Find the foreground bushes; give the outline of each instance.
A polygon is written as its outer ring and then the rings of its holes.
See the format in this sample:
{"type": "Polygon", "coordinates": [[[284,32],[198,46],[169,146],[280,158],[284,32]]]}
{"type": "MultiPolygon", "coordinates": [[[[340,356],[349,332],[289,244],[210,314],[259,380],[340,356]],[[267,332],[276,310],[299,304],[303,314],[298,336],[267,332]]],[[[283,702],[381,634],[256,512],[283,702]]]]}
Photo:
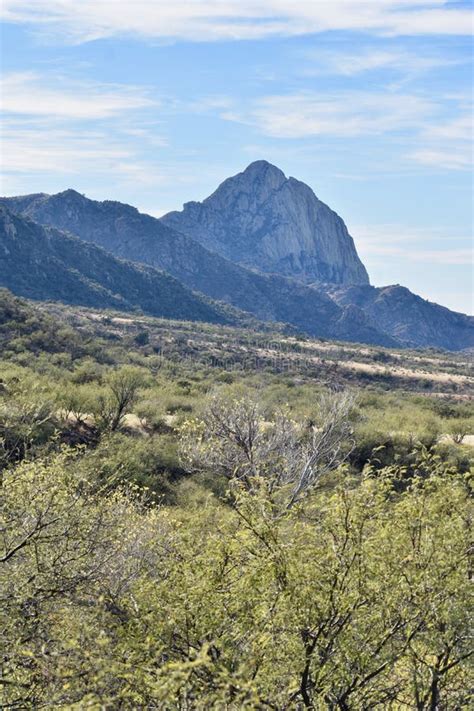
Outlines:
{"type": "Polygon", "coordinates": [[[288,507],[286,485],[276,486],[256,472],[250,487],[231,479],[227,503],[204,491],[190,499],[186,508],[157,508],[132,490],[99,492],[80,476],[78,462],[65,453],[48,460],[21,464],[4,472],[1,491],[0,584],[0,645],[2,649],[2,708],[37,708],[44,705],[66,708],[271,709],[469,709],[472,684],[471,597],[472,564],[470,495],[467,479],[434,459],[424,457],[406,489],[398,494],[394,485],[403,473],[398,467],[385,467],[374,476],[369,468],[357,484],[342,470],[331,473],[332,487],[321,481],[298,504],[288,507]]]}

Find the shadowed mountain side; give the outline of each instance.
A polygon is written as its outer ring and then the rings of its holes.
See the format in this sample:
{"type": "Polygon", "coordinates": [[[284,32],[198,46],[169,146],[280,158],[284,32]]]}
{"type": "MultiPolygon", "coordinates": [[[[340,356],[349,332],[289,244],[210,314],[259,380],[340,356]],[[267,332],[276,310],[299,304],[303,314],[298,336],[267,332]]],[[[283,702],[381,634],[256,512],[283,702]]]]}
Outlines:
{"type": "Polygon", "coordinates": [[[135,208],[116,202],[90,200],[71,189],[53,196],[40,194],[15,198],[2,198],[1,202],[39,222],[72,232],[83,239],[98,244],[119,257],[148,264],[170,273],[188,287],[251,313],[261,320],[286,322],[310,335],[391,346],[429,346],[460,350],[474,346],[473,318],[426,301],[401,286],[376,288],[369,285],[349,286],[316,283],[311,286],[279,275],[260,273],[243,267],[207,249],[192,239],[168,227],[153,217],[139,213],[135,208]]]}
{"type": "Polygon", "coordinates": [[[40,300],[56,300],[71,304],[126,310],[141,310],[151,315],[177,319],[201,321],[224,324],[235,324],[243,320],[244,315],[222,304],[215,304],[209,299],[186,288],[177,280],[155,269],[120,260],[98,247],[52,228],[40,226],[30,220],[12,214],[4,207],[0,207],[0,285],[9,289],[17,295],[40,300]]]}
{"type": "Polygon", "coordinates": [[[40,194],[15,198],[2,198],[1,202],[14,211],[18,211],[42,224],[68,230],[84,240],[98,244],[118,257],[148,264],[170,273],[188,287],[204,293],[214,299],[220,300],[251,313],[261,320],[286,322],[311,335],[329,338],[342,338],[358,342],[390,346],[398,345],[396,340],[380,331],[367,320],[351,330],[350,323],[344,316],[344,311],[329,297],[305,285],[278,275],[266,275],[246,269],[205,248],[193,240],[171,229],[153,217],[139,213],[134,207],[111,201],[100,202],[91,200],[72,190],[51,196],[40,194]]]}

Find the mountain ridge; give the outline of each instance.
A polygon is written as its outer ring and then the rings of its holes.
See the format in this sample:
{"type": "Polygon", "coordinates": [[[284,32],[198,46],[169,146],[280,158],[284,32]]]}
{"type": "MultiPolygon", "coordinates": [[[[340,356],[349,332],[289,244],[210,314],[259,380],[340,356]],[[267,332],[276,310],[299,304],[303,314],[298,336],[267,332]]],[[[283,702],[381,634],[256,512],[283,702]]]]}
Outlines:
{"type": "Polygon", "coordinates": [[[397,284],[381,287],[369,286],[345,286],[327,285],[321,290],[342,307],[354,305],[361,309],[388,334],[409,346],[416,347],[422,341],[435,344],[439,347],[452,351],[453,345],[460,344],[460,350],[474,346],[474,318],[465,314],[452,311],[446,307],[433,303],[413,293],[406,287],[397,284]]]}
{"type": "Polygon", "coordinates": [[[117,258],[93,244],[82,241],[76,237],[51,227],[41,226],[27,218],[16,215],[0,204],[0,285],[8,289],[18,296],[40,300],[57,300],[72,304],[134,311],[141,310],[156,316],[225,324],[237,324],[241,315],[230,306],[225,312],[221,304],[216,304],[199,294],[192,292],[171,276],[145,265],[140,266],[117,258]]]}
{"type": "Polygon", "coordinates": [[[344,318],[344,311],[330,297],[310,287],[279,275],[261,274],[244,268],[205,248],[190,238],[164,225],[160,220],[141,213],[134,207],[114,201],[93,201],[72,189],[50,196],[43,194],[0,199],[1,203],[42,224],[68,231],[83,240],[97,244],[118,257],[162,269],[190,288],[252,314],[262,320],[288,323],[311,336],[342,339],[389,346],[397,345],[395,339],[381,332],[367,318],[360,323],[357,331],[351,329],[350,322],[344,318]]]}
{"type": "MultiPolygon", "coordinates": [[[[164,221],[139,212],[135,207],[115,201],[94,201],[71,189],[52,195],[41,193],[0,199],[1,204],[40,223],[68,231],[83,240],[97,244],[119,258],[151,266],[169,273],[188,288],[252,314],[260,320],[284,322],[311,336],[398,347],[436,347],[452,350],[474,348],[474,318],[426,301],[404,287],[389,286],[375,287],[368,284],[341,284],[318,281],[305,284],[296,278],[260,271],[257,264],[243,266],[206,247],[197,240],[174,229],[164,221]]],[[[311,189],[293,178],[286,178],[283,172],[265,162],[255,162],[245,170],[269,173],[260,187],[266,194],[285,185],[302,187],[314,196],[311,189]]],[[[223,183],[200,205],[212,200],[226,184],[233,190],[235,175],[223,183]]]]}

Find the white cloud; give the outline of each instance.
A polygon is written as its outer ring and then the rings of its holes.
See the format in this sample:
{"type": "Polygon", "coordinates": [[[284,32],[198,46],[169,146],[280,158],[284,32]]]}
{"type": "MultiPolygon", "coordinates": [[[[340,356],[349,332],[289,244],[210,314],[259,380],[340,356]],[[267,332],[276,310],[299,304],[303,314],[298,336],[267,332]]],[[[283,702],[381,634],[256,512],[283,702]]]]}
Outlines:
{"type": "Polygon", "coordinates": [[[330,30],[354,30],[395,35],[442,34],[469,34],[471,14],[467,8],[455,7],[444,0],[184,0],[172,3],[166,0],[83,0],[2,0],[3,18],[8,21],[33,24],[41,32],[52,33],[58,38],[78,42],[121,34],[133,34],[153,38],[185,39],[194,41],[255,39],[275,35],[292,35],[314,33],[330,30]]]}
{"type": "Polygon", "coordinates": [[[6,75],[2,81],[1,107],[3,112],[34,116],[47,116],[51,118],[81,119],[104,119],[119,115],[128,111],[152,106],[156,103],[146,96],[142,90],[132,87],[99,84],[95,82],[76,82],[59,77],[45,79],[33,72],[23,72],[6,75]]]}
{"type": "Polygon", "coordinates": [[[46,128],[42,126],[7,126],[2,133],[2,161],[4,173],[3,182],[7,188],[10,175],[19,174],[57,175],[66,177],[77,175],[106,175],[113,176],[114,180],[127,180],[146,183],[159,181],[159,175],[152,171],[149,163],[142,161],[133,148],[99,130],[78,132],[67,128],[46,128]]]}
{"type": "Polygon", "coordinates": [[[85,176],[111,175],[118,182],[131,182],[135,184],[155,184],[161,182],[160,174],[149,161],[146,149],[163,146],[164,141],[153,124],[149,125],[145,120],[143,110],[157,105],[141,88],[94,82],[82,82],[55,75],[44,76],[31,72],[7,74],[2,84],[1,108],[5,117],[2,122],[1,141],[1,153],[4,191],[8,191],[10,183],[16,185],[15,176],[85,176]]]}
{"type": "Polygon", "coordinates": [[[411,76],[442,67],[453,66],[463,63],[459,60],[451,60],[443,56],[425,56],[402,50],[392,51],[370,48],[357,53],[310,51],[305,53],[306,58],[315,64],[304,73],[309,74],[321,74],[332,73],[349,77],[365,72],[380,70],[395,70],[411,76]]]}
{"type": "Polygon", "coordinates": [[[461,116],[449,122],[439,124],[435,126],[431,126],[427,132],[427,136],[431,138],[437,138],[455,140],[472,141],[473,135],[473,120],[472,111],[469,111],[465,116],[461,116]]]}
{"type": "Polygon", "coordinates": [[[423,249],[419,250],[410,248],[406,249],[394,246],[386,245],[371,248],[369,257],[367,261],[374,257],[386,259],[388,257],[397,257],[403,260],[407,260],[419,262],[426,264],[451,265],[449,266],[473,265],[473,250],[469,249],[442,249],[438,250],[428,249],[423,249]]]}
{"type": "Polygon", "coordinates": [[[462,115],[450,121],[440,122],[427,128],[422,135],[421,146],[409,156],[418,163],[446,170],[469,170],[473,163],[473,124],[472,113],[470,110],[466,115],[462,115]]]}
{"type": "Polygon", "coordinates": [[[445,229],[410,227],[402,225],[383,224],[379,225],[365,225],[355,226],[350,230],[354,237],[357,248],[364,261],[374,264],[389,257],[397,259],[421,262],[427,264],[469,266],[473,261],[473,248],[457,247],[434,249],[432,247],[433,241],[437,239],[459,243],[469,243],[469,239],[460,237],[453,239],[452,234],[445,229]]]}
{"type": "Polygon", "coordinates": [[[421,164],[445,170],[468,170],[472,166],[473,160],[472,149],[464,149],[458,145],[453,147],[444,149],[431,149],[427,148],[415,151],[407,156],[421,164]]]}
{"type": "Polygon", "coordinates": [[[301,92],[297,94],[264,96],[242,109],[235,105],[220,112],[220,117],[225,120],[243,123],[254,127],[264,135],[272,138],[289,139],[303,139],[323,137],[351,138],[389,134],[396,136],[398,153],[403,160],[446,170],[463,170],[470,167],[472,162],[472,116],[458,96],[457,105],[449,105],[442,96],[433,100],[419,94],[396,91],[375,91],[347,91],[332,93],[301,92]],[[452,119],[442,118],[448,108],[452,114],[456,111],[460,114],[452,119]]]}
{"type": "Polygon", "coordinates": [[[245,112],[227,111],[221,114],[222,118],[254,125],[266,135],[281,138],[302,138],[320,136],[353,137],[363,135],[370,135],[421,127],[426,119],[435,111],[436,104],[427,99],[418,96],[375,92],[346,92],[331,95],[327,94],[308,93],[304,93],[263,97],[245,112]]]}

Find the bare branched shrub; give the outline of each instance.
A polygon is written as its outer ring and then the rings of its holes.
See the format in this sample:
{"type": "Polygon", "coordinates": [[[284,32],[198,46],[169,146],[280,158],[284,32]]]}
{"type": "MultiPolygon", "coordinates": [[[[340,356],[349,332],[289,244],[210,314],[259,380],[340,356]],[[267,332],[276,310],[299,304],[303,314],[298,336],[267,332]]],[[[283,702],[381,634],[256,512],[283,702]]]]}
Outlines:
{"type": "Polygon", "coordinates": [[[350,412],[354,405],[354,396],[349,390],[336,393],[329,393],[321,396],[316,404],[316,424],[310,427],[309,436],[302,441],[301,456],[299,462],[295,459],[293,471],[300,474],[291,481],[294,485],[290,501],[290,506],[304,496],[307,491],[311,490],[325,474],[337,468],[347,459],[354,445],[352,437],[352,428],[349,418],[350,412]]]}
{"type": "Polygon", "coordinates": [[[308,494],[326,473],[338,467],[347,457],[352,447],[352,431],[348,416],[355,400],[350,392],[323,394],[315,404],[313,420],[309,426],[296,421],[284,410],[278,412],[270,418],[265,416],[261,406],[256,400],[251,398],[231,399],[217,396],[212,399],[201,420],[188,422],[182,427],[180,453],[185,465],[191,470],[205,470],[222,474],[232,481],[239,481],[250,491],[255,484],[256,479],[264,479],[271,490],[284,487],[289,491],[288,506],[291,506],[308,494]]]}
{"type": "Polygon", "coordinates": [[[96,421],[100,429],[114,431],[118,429],[123,422],[125,415],[129,413],[136,402],[139,388],[143,385],[144,379],[143,373],[137,368],[129,366],[125,366],[112,372],[109,376],[106,382],[106,389],[98,395],[95,407],[95,415],[96,421]]]}

